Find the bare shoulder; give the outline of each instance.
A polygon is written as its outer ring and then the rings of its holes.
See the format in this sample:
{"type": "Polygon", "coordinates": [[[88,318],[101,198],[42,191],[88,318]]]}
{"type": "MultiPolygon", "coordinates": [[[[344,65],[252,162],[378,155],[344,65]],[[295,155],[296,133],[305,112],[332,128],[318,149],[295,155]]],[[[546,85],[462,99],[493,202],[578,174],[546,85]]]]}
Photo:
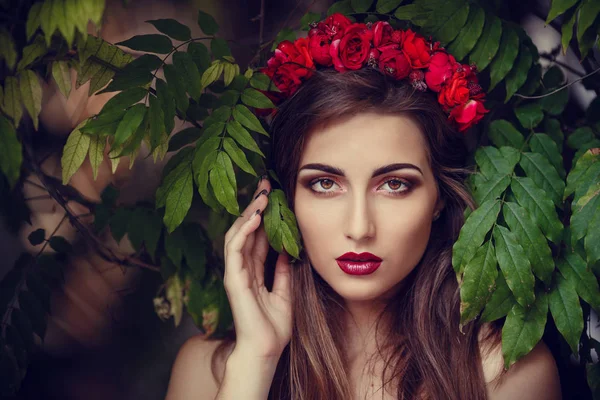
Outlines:
{"type": "Polygon", "coordinates": [[[211,362],[213,354],[217,348],[223,341],[221,340],[207,340],[198,335],[190,338],[183,344],[178,353],[172,369],[166,400],[186,400],[190,399],[205,400],[213,400],[218,392],[219,383],[223,378],[226,360],[229,355],[231,348],[224,352],[223,357],[218,357],[216,361],[216,373],[218,381],[214,377],[211,367],[211,362]]]}
{"type": "Polygon", "coordinates": [[[501,345],[482,353],[482,359],[484,375],[488,391],[488,400],[523,400],[536,399],[558,400],[562,399],[559,374],[554,357],[544,342],[540,341],[528,354],[512,365],[504,375],[500,376],[504,362],[501,345]]]}

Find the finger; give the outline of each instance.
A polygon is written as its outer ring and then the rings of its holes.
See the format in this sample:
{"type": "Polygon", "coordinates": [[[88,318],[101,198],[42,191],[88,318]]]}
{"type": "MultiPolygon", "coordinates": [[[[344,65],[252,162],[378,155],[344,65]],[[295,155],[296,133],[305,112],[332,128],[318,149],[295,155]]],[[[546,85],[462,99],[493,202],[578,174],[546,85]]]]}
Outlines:
{"type": "Polygon", "coordinates": [[[289,297],[291,289],[291,274],[290,257],[284,249],[279,255],[276,264],[274,276],[274,280],[272,292],[281,296],[285,298],[289,297]]]}
{"type": "Polygon", "coordinates": [[[270,193],[271,187],[270,183],[267,179],[263,179],[259,184],[255,192],[253,200],[250,203],[241,214],[241,217],[237,218],[228,231],[226,235],[226,243],[227,241],[227,237],[233,237],[240,227],[243,224],[251,217],[256,208],[264,209],[266,205],[263,198],[268,196],[258,195],[264,190],[266,190],[266,194],[270,193]]]}
{"type": "Polygon", "coordinates": [[[264,267],[269,249],[269,245],[267,236],[263,222],[256,231],[253,232],[254,236],[254,246],[252,249],[252,254],[250,254],[250,257],[253,261],[254,265],[256,265],[256,269],[255,271],[258,285],[264,285],[264,267]]]}
{"type": "Polygon", "coordinates": [[[238,273],[243,267],[243,256],[241,251],[246,241],[248,235],[256,229],[260,223],[261,216],[254,213],[254,215],[244,222],[240,228],[225,246],[225,250],[224,255],[225,255],[226,273],[231,272],[233,276],[238,273]]]}

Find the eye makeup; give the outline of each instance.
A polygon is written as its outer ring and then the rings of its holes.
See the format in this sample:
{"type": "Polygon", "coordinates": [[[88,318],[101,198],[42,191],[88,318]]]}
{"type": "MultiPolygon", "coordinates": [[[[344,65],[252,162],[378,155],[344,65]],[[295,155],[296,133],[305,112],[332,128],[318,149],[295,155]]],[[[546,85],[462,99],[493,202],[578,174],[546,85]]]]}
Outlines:
{"type": "MultiPolygon", "coordinates": [[[[309,180],[303,185],[317,196],[332,196],[337,192],[333,190],[327,190],[336,185],[340,186],[335,180],[328,177],[320,177],[309,180]],[[315,190],[314,186],[318,184],[323,190],[315,190]],[[324,187],[323,183],[329,187],[324,187]]],[[[410,192],[415,184],[409,180],[396,177],[389,177],[382,182],[379,187],[387,186],[392,190],[384,190],[391,196],[402,196],[410,192]]]]}

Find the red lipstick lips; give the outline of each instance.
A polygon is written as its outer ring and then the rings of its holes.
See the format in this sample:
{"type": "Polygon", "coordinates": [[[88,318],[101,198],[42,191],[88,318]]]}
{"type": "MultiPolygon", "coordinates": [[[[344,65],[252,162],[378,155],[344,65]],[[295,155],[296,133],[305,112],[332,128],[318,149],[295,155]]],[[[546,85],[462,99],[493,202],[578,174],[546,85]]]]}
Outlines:
{"type": "Polygon", "coordinates": [[[336,259],[336,260],[340,268],[346,273],[352,275],[365,275],[373,273],[381,264],[382,259],[368,252],[364,252],[359,254],[351,252],[347,252],[336,259]]]}

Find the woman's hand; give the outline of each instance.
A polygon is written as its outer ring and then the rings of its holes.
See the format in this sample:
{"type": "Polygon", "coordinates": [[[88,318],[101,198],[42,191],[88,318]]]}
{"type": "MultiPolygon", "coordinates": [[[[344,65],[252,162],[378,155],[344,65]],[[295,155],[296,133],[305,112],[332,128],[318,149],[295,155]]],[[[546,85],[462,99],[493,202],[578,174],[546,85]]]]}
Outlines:
{"type": "Polygon", "coordinates": [[[264,266],[269,246],[261,215],[268,203],[267,193],[272,189],[268,179],[261,179],[253,200],[231,227],[225,235],[225,263],[224,286],[231,306],[236,333],[236,352],[263,358],[278,360],[283,350],[291,339],[292,323],[290,269],[289,256],[284,250],[277,259],[274,279],[273,290],[269,293],[264,284],[264,266]]]}

